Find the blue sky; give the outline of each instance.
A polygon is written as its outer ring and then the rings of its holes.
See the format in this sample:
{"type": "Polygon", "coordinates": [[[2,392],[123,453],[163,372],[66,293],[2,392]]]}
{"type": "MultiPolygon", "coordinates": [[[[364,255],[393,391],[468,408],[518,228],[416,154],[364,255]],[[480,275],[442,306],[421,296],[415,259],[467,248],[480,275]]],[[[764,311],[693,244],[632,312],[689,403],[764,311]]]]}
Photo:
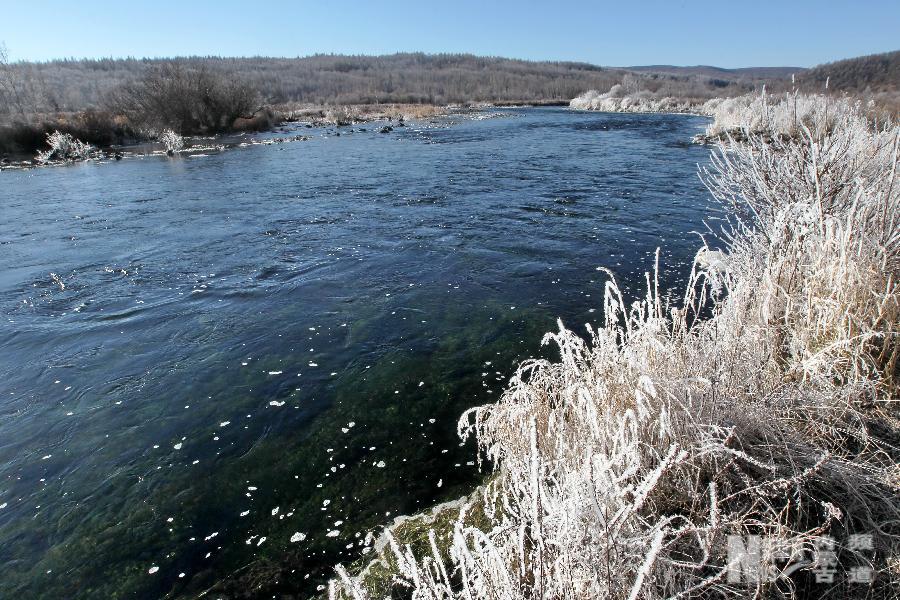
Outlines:
{"type": "Polygon", "coordinates": [[[860,1],[798,0],[714,1],[653,0],[517,2],[482,0],[328,2],[164,0],[149,2],[122,0],[115,2],[85,0],[49,1],[0,0],[0,37],[14,60],[45,60],[64,57],[211,55],[244,56],[248,55],[301,56],[317,53],[382,54],[400,51],[463,52],[539,60],[576,60],[611,66],[654,64],[741,66],[810,66],[828,61],[900,48],[900,1],[860,1]]]}

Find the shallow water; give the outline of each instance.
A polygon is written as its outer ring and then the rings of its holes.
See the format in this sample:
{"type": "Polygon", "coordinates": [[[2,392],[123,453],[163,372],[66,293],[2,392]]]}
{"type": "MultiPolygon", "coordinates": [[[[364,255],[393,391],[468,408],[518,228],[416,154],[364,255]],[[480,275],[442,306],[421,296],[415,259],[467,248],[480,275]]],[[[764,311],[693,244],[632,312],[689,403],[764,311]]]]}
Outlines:
{"type": "Polygon", "coordinates": [[[510,109],[479,119],[449,118],[378,134],[370,123],[364,132],[309,130],[311,141],[239,149],[193,158],[151,158],[0,174],[0,575],[10,597],[181,597],[213,589],[211,597],[309,595],[329,576],[331,565],[357,558],[364,536],[394,517],[463,494],[480,480],[471,445],[460,447],[454,426],[462,409],[495,400],[519,360],[541,353],[540,337],[560,317],[573,329],[600,319],[604,276],[596,267],[610,267],[632,295],[640,293],[656,247],[662,246],[663,286],[682,280],[713,208],[695,173],[708,152],[688,142],[707,120],[691,116],[578,113],[560,109],[510,109]]]}

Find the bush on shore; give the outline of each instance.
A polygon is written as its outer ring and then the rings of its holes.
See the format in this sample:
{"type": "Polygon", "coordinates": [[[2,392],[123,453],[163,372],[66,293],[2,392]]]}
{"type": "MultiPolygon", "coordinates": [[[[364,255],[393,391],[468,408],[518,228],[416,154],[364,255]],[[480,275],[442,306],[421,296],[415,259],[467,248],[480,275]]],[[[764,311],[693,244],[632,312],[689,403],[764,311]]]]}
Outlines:
{"type": "Polygon", "coordinates": [[[232,131],[237,120],[253,120],[262,109],[257,91],[239,78],[226,76],[202,67],[197,68],[189,67],[177,62],[168,62],[149,69],[141,78],[122,86],[112,94],[110,105],[117,113],[125,115],[132,124],[141,129],[152,132],[170,129],[181,135],[206,134],[232,131]]]}
{"type": "Polygon", "coordinates": [[[106,111],[89,110],[78,114],[33,115],[27,118],[16,119],[0,125],[0,155],[31,155],[45,147],[47,136],[55,131],[65,133],[97,147],[104,147],[117,144],[121,145],[138,139],[139,135],[126,120],[106,111]]]}
{"type": "Polygon", "coordinates": [[[77,139],[70,134],[57,131],[47,135],[46,141],[47,149],[37,153],[35,161],[44,164],[54,160],[59,161],[68,161],[87,160],[95,153],[96,149],[90,144],[77,139]]]}
{"type": "MultiPolygon", "coordinates": [[[[481,453],[494,464],[494,478],[464,505],[440,547],[433,532],[425,548],[401,544],[388,532],[379,563],[392,566],[392,594],[417,598],[611,598],[724,597],[728,598],[895,597],[900,586],[900,421],[897,408],[900,367],[900,182],[896,182],[900,126],[873,127],[856,105],[803,96],[797,100],[813,108],[795,123],[797,135],[774,137],[758,129],[772,117],[759,111],[793,114],[789,101],[754,104],[736,120],[713,124],[726,128],[738,123],[744,133],[718,141],[711,166],[701,174],[714,196],[731,208],[730,223],[718,235],[725,250],[700,248],[683,298],[675,304],[660,296],[653,272],[648,274],[646,298],[627,307],[611,273],[604,293],[605,324],[581,337],[562,326],[543,340],[559,347],[559,361],[535,360],[522,363],[499,402],[469,410],[458,423],[461,436],[476,436],[481,453]],[[778,543],[763,546],[756,563],[728,556],[730,537],[751,535],[778,543]],[[853,534],[873,534],[874,549],[843,551],[837,564],[827,552],[832,535],[840,541],[853,534]],[[873,568],[873,584],[846,583],[855,568],[873,568]],[[833,569],[834,584],[816,583],[816,569],[833,569]],[[466,513],[481,510],[490,522],[473,527],[466,513]]],[[[355,578],[339,567],[328,591],[332,597],[370,598],[365,577],[355,578]]]]}

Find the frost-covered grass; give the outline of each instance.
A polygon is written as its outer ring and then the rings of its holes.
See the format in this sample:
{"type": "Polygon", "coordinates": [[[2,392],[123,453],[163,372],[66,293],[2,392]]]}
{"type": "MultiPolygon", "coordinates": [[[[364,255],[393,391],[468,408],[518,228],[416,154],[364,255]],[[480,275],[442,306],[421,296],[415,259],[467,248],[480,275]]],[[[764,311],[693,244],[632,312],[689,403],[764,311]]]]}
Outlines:
{"type": "MultiPolygon", "coordinates": [[[[899,127],[884,125],[875,131],[853,103],[828,104],[819,98],[798,97],[780,102],[761,101],[735,111],[726,107],[721,127],[743,126],[743,137],[724,136],[714,149],[712,165],[701,175],[715,196],[732,207],[730,224],[718,235],[723,249],[700,248],[683,299],[671,304],[659,294],[654,270],[648,274],[646,298],[627,307],[611,272],[604,296],[605,324],[579,336],[562,325],[543,340],[559,348],[559,361],[533,360],[522,363],[499,402],[469,410],[459,421],[460,436],[476,436],[481,454],[494,467],[494,477],[463,505],[453,523],[425,536],[429,543],[406,544],[387,532],[379,582],[390,576],[394,594],[416,598],[614,598],[850,596],[895,598],[900,587],[900,489],[898,401],[900,226],[900,184],[897,180],[899,127]],[[875,534],[876,553],[841,556],[835,581],[846,581],[845,567],[869,563],[876,569],[875,584],[818,584],[809,573],[825,560],[816,550],[826,538],[856,533],[875,534]],[[728,535],[775,536],[785,542],[781,556],[762,554],[773,578],[753,585],[728,579],[728,535]],[[781,126],[794,105],[807,107],[790,136],[774,136],[760,122],[781,126]],[[801,556],[814,559],[790,578],[779,571],[801,556]],[[474,510],[485,516],[476,526],[466,515],[474,510]]],[[[334,597],[384,597],[339,567],[329,592],[334,597]]]]}
{"type": "Polygon", "coordinates": [[[832,130],[840,123],[843,128],[849,125],[866,125],[867,115],[859,100],[843,97],[816,95],[787,94],[780,99],[763,93],[722,99],[718,98],[707,101],[703,107],[703,112],[714,117],[714,121],[707,129],[707,136],[718,136],[737,131],[765,132],[774,135],[800,136],[805,128],[811,129],[814,134],[821,135],[832,130]]]}
{"type": "Polygon", "coordinates": [[[46,141],[48,149],[41,151],[36,155],[35,160],[40,163],[47,163],[53,160],[68,161],[81,160],[85,160],[91,157],[96,149],[90,144],[81,141],[67,133],[63,133],[57,130],[47,135],[46,141]]]}
{"type": "Polygon", "coordinates": [[[596,90],[590,90],[570,101],[570,108],[578,110],[587,110],[609,112],[655,113],[659,112],[676,113],[702,113],[703,103],[681,98],[667,97],[657,97],[647,92],[639,92],[635,94],[624,94],[618,85],[604,94],[596,90]]]}

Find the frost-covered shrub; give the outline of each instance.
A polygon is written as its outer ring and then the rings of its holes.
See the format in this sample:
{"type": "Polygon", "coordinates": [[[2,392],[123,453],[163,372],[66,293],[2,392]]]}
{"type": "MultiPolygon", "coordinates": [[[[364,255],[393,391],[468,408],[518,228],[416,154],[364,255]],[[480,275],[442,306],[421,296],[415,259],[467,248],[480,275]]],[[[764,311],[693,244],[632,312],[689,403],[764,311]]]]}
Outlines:
{"type": "MultiPolygon", "coordinates": [[[[655,277],[648,273],[646,298],[627,307],[611,273],[604,294],[604,324],[580,337],[563,326],[543,339],[559,348],[559,361],[529,360],[520,366],[498,403],[467,410],[458,424],[461,437],[474,436],[496,473],[462,510],[446,539],[430,533],[426,552],[401,544],[388,531],[380,559],[398,593],[416,598],[724,598],[820,596],[803,573],[821,562],[802,564],[801,577],[791,579],[781,570],[813,556],[829,534],[874,533],[881,540],[877,556],[855,557],[876,567],[875,584],[834,588],[834,597],[893,597],[900,582],[900,475],[896,462],[900,289],[900,186],[896,180],[900,127],[871,130],[854,106],[836,113],[812,110],[799,135],[774,139],[766,132],[721,140],[703,177],[714,195],[732,208],[732,223],[720,234],[724,250],[700,248],[682,300],[674,305],[659,295],[655,277]],[[771,579],[749,586],[730,578],[727,536],[749,534],[777,538],[784,545],[760,559],[771,579]],[[477,508],[490,522],[475,527],[465,516],[477,508]]],[[[340,567],[331,596],[369,598],[365,576],[355,579],[340,567]]],[[[791,107],[767,106],[779,115],[791,107]]],[[[797,99],[815,107],[817,99],[797,99]]],[[[761,115],[746,114],[749,124],[761,115]]]]}
{"type": "Polygon", "coordinates": [[[860,105],[818,96],[791,96],[777,103],[764,97],[752,105],[745,121],[762,130],[757,133],[746,126],[740,142],[731,137],[721,141],[703,178],[714,195],[734,209],[734,227],[729,232],[731,247],[729,259],[733,271],[746,274],[741,281],[754,283],[753,287],[733,288],[729,308],[747,302],[740,310],[762,314],[773,348],[785,365],[795,369],[792,376],[842,381],[846,393],[853,386],[869,386],[897,379],[900,312],[897,279],[900,269],[900,184],[897,180],[899,126],[887,126],[873,131],[860,105]]]}
{"type": "Polygon", "coordinates": [[[165,129],[159,137],[159,140],[163,145],[167,153],[171,155],[183,149],[184,147],[184,138],[170,129],[165,129]]]}
{"type": "Polygon", "coordinates": [[[627,95],[624,88],[618,84],[612,87],[607,93],[601,93],[596,90],[591,90],[571,100],[569,107],[578,110],[587,110],[607,112],[631,112],[636,113],[677,112],[681,113],[700,112],[703,105],[687,100],[668,97],[655,97],[648,90],[643,90],[627,95]]]}
{"type": "Polygon", "coordinates": [[[45,163],[55,160],[64,160],[68,161],[83,160],[87,160],[93,155],[95,148],[91,145],[74,138],[71,134],[55,131],[47,135],[47,141],[48,149],[40,152],[36,155],[36,160],[41,163],[45,163]]]}
{"type": "Polygon", "coordinates": [[[780,98],[763,93],[724,99],[715,99],[705,102],[703,112],[714,117],[714,121],[707,129],[707,136],[712,137],[738,131],[765,132],[774,135],[798,136],[806,128],[821,131],[832,131],[839,120],[846,127],[847,119],[858,120],[865,128],[867,119],[858,100],[821,95],[788,94],[780,98]]]}

